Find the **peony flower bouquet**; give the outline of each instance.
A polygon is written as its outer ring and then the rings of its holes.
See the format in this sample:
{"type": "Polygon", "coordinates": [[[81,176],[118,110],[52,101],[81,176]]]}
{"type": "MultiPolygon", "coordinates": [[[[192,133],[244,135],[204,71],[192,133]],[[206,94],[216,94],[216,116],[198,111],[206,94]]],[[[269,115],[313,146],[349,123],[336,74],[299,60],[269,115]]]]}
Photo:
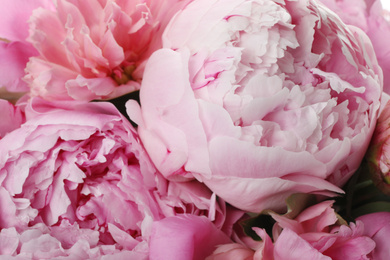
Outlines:
{"type": "Polygon", "coordinates": [[[0,259],[96,259],[217,260],[386,259],[390,259],[390,245],[387,238],[390,233],[390,101],[390,14],[375,0],[0,0],[0,259]]]}

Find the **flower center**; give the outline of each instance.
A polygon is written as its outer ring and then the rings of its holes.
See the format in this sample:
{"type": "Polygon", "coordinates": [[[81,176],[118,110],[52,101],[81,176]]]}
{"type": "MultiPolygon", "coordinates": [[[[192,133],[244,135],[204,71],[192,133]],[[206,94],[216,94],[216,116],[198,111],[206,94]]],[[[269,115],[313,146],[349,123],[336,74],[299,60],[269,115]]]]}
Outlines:
{"type": "Polygon", "coordinates": [[[125,66],[122,70],[121,68],[119,69],[114,70],[111,76],[117,83],[118,85],[122,85],[127,83],[129,81],[134,80],[132,74],[135,70],[136,68],[137,67],[133,64],[125,66]]]}

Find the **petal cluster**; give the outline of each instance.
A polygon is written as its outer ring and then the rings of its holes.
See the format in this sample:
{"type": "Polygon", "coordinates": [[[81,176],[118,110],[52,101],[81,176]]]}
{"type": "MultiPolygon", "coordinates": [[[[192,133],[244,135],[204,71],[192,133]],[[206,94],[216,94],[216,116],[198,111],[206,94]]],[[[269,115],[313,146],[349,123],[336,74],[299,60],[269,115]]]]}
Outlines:
{"type": "Polygon", "coordinates": [[[244,210],[258,212],[266,208],[283,209],[285,199],[295,192],[330,194],[329,192],[343,192],[337,186],[343,185],[358,167],[370,140],[377,117],[382,86],[382,73],[368,37],[357,28],[349,28],[335,15],[315,1],[270,1],[251,0],[229,1],[206,1],[200,0],[189,4],[172,19],[163,35],[163,49],[155,52],[147,63],[140,93],[141,107],[130,101],[128,107],[130,117],[139,124],[138,130],[141,138],[156,167],[170,180],[198,179],[229,203],[244,210]]]}
{"type": "Polygon", "coordinates": [[[277,260],[288,259],[304,259],[339,260],[348,259],[352,260],[359,259],[372,259],[368,258],[376,246],[376,243],[366,233],[364,224],[360,221],[348,225],[340,223],[338,218],[331,206],[332,201],[326,201],[310,207],[299,214],[296,218],[292,219],[272,213],[271,215],[276,222],[273,228],[273,240],[263,229],[257,228],[253,228],[262,240],[252,249],[240,244],[230,244],[222,245],[206,260],[231,259],[277,260]]]}
{"type": "Polygon", "coordinates": [[[358,27],[366,33],[372,42],[378,61],[384,73],[384,92],[390,93],[390,77],[388,76],[390,71],[390,52],[388,47],[388,43],[390,39],[390,16],[388,11],[383,9],[380,0],[361,0],[357,1],[349,0],[319,0],[338,15],[346,24],[358,27]]]}
{"type": "Polygon", "coordinates": [[[101,254],[139,255],[143,259],[147,259],[149,239],[153,222],[180,213],[202,216],[221,229],[227,215],[226,206],[218,202],[208,189],[197,183],[176,184],[170,185],[156,170],[144,150],[135,130],[111,103],[53,103],[34,98],[25,109],[27,121],[18,128],[6,134],[0,141],[0,228],[5,237],[7,232],[13,235],[12,245],[2,246],[11,256],[30,254],[35,258],[42,259],[39,253],[46,254],[45,259],[57,256],[66,256],[70,259],[84,259],[101,254]],[[77,258],[72,258],[72,254],[77,254],[77,258]]]}
{"type": "Polygon", "coordinates": [[[30,21],[30,33],[29,40],[40,54],[31,59],[26,68],[27,74],[25,78],[31,89],[31,96],[40,96],[50,100],[67,100],[72,99],[88,101],[95,99],[111,99],[138,89],[141,81],[144,64],[152,52],[161,47],[161,33],[172,16],[186,1],[175,0],[169,1],[148,1],[139,0],[133,1],[107,0],[101,1],[95,0],[86,2],[81,0],[58,0],[54,11],[43,8],[35,10],[30,21]]]}

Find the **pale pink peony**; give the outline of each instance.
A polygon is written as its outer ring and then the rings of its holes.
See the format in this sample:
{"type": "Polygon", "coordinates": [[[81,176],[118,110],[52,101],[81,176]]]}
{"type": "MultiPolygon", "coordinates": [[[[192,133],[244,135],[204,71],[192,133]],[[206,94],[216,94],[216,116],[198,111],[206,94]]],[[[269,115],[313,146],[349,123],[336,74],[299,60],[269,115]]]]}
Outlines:
{"type": "Polygon", "coordinates": [[[145,62],[153,51],[161,47],[161,33],[174,13],[190,0],[169,0],[165,1],[143,0],[128,1],[118,0],[58,0],[55,11],[44,9],[35,10],[31,19],[29,40],[39,52],[38,56],[31,59],[27,66],[27,75],[25,79],[31,86],[31,96],[41,96],[49,100],[67,100],[72,99],[88,101],[95,99],[111,99],[133,91],[139,89],[145,62]]]}
{"type": "Polygon", "coordinates": [[[331,206],[333,202],[326,201],[310,207],[292,219],[272,213],[270,215],[277,221],[273,228],[273,240],[263,229],[257,228],[253,228],[262,239],[255,248],[251,248],[238,244],[232,244],[220,245],[216,251],[206,259],[209,260],[252,260],[283,260],[287,259],[292,260],[359,260],[368,259],[369,254],[374,250],[376,243],[369,237],[365,233],[365,225],[360,221],[348,225],[341,223],[331,206]]]}
{"type": "Polygon", "coordinates": [[[347,24],[359,27],[361,29],[367,34],[372,42],[379,64],[383,70],[384,78],[384,83],[383,87],[384,91],[390,94],[390,50],[389,46],[390,38],[390,15],[388,11],[382,9],[382,5],[380,0],[320,0],[320,2],[324,3],[327,7],[333,11],[347,24]]]}
{"type": "Polygon", "coordinates": [[[224,0],[200,0],[192,3],[174,17],[164,33],[164,49],[155,52],[147,63],[140,93],[141,109],[133,100],[127,103],[129,117],[139,124],[138,131],[148,153],[156,166],[165,177],[171,180],[186,180],[194,177],[203,182],[220,197],[240,209],[257,212],[267,208],[282,210],[285,206],[284,201],[290,195],[297,192],[329,195],[329,192],[343,192],[337,186],[343,185],[358,167],[367,147],[375,125],[380,103],[382,75],[369,40],[361,31],[346,26],[334,15],[315,1],[303,0],[296,1],[224,0]]]}
{"type": "Polygon", "coordinates": [[[375,241],[376,245],[375,249],[373,251],[370,255],[370,259],[381,260],[388,260],[390,253],[390,246],[389,239],[388,235],[390,231],[390,212],[377,212],[357,217],[358,221],[364,222],[364,235],[371,237],[375,241]]]}
{"type": "Polygon", "coordinates": [[[0,0],[0,58],[0,87],[6,87],[7,90],[13,92],[26,92],[29,90],[27,84],[22,79],[25,74],[24,70],[30,56],[37,55],[38,53],[32,45],[26,41],[28,34],[28,26],[27,22],[35,8],[44,7],[50,9],[54,6],[51,0],[0,0]]]}
{"type": "MultiPolygon", "coordinates": [[[[35,98],[25,108],[26,122],[18,128],[4,136],[0,141],[0,230],[16,230],[20,245],[13,252],[10,245],[0,245],[0,250],[10,250],[12,255],[25,255],[24,248],[29,247],[28,252],[34,255],[40,251],[40,245],[36,252],[32,252],[32,245],[42,243],[42,252],[46,252],[48,260],[57,255],[71,257],[73,253],[78,254],[79,259],[89,259],[86,254],[123,254],[128,256],[120,259],[147,259],[149,238],[153,222],[182,213],[205,216],[219,229],[228,230],[227,224],[228,210],[223,202],[219,200],[200,182],[170,183],[157,172],[141,144],[134,128],[117,110],[112,104],[103,102],[93,103],[56,102],[52,103],[35,98]],[[29,232],[37,233],[32,239],[40,239],[28,244],[22,237],[29,232]],[[35,230],[32,226],[42,224],[46,229],[35,230]],[[52,242],[46,243],[47,238],[52,242]]],[[[232,212],[239,218],[243,213],[232,212]]]]}

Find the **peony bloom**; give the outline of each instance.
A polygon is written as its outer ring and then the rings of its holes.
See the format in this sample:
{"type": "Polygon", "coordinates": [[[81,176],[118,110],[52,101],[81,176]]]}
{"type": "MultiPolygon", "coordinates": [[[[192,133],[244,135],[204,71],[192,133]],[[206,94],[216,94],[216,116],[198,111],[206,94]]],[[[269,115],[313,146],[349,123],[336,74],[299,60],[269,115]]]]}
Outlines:
{"type": "Polygon", "coordinates": [[[28,26],[27,22],[32,13],[33,10],[39,7],[44,7],[51,10],[53,4],[51,0],[36,0],[32,1],[26,0],[0,0],[0,58],[0,87],[6,87],[7,90],[13,92],[24,92],[28,91],[27,84],[22,79],[25,74],[24,70],[30,56],[37,55],[38,53],[32,45],[26,41],[28,34],[28,26]]]}
{"type": "Polygon", "coordinates": [[[343,185],[358,167],[363,157],[374,129],[380,103],[382,74],[367,36],[355,28],[347,28],[337,17],[315,1],[205,0],[199,0],[190,4],[173,18],[163,34],[163,49],[156,51],[149,60],[146,66],[140,94],[141,108],[133,101],[127,102],[128,114],[139,125],[138,130],[146,149],[157,168],[168,179],[181,181],[195,178],[203,182],[219,196],[236,207],[248,211],[259,212],[270,207],[276,211],[285,209],[284,201],[290,195],[297,192],[329,195],[329,192],[343,192],[337,186],[343,185]]]}
{"type": "Polygon", "coordinates": [[[390,252],[390,246],[389,242],[388,235],[390,231],[390,212],[377,212],[358,217],[357,220],[363,222],[365,227],[364,231],[364,235],[371,237],[375,241],[376,245],[375,249],[373,251],[370,255],[370,259],[381,260],[385,260],[389,258],[390,252]]]}
{"type": "Polygon", "coordinates": [[[390,51],[388,43],[390,40],[390,15],[388,11],[382,9],[382,5],[380,0],[319,0],[338,15],[347,24],[356,26],[363,30],[369,37],[372,42],[379,64],[383,70],[384,78],[384,86],[383,84],[384,91],[390,94],[390,51]]]}
{"type": "Polygon", "coordinates": [[[29,40],[39,53],[38,57],[33,57],[28,64],[26,80],[31,86],[31,95],[44,97],[49,100],[66,100],[73,99],[87,101],[95,99],[111,99],[133,91],[139,89],[142,78],[144,65],[152,52],[161,47],[161,34],[166,25],[175,12],[189,1],[183,0],[170,0],[164,1],[142,0],[129,1],[113,0],[94,0],[86,2],[82,0],[58,0],[55,12],[42,8],[34,11],[30,23],[30,35],[29,40]]]}
{"type": "Polygon", "coordinates": [[[377,124],[371,142],[370,146],[367,152],[366,157],[369,167],[370,172],[375,185],[382,191],[387,194],[390,194],[390,131],[390,101],[388,101],[384,107],[378,119],[377,124]]]}
{"type": "Polygon", "coordinates": [[[23,256],[26,248],[35,256],[35,252],[31,251],[32,245],[42,243],[42,251],[51,259],[56,256],[68,256],[70,260],[73,253],[78,254],[79,259],[90,259],[85,254],[124,254],[123,259],[147,259],[148,251],[148,244],[153,222],[182,213],[205,216],[219,229],[225,226],[228,214],[225,205],[203,185],[197,182],[188,182],[183,184],[167,182],[155,169],[141,144],[134,128],[110,103],[51,103],[35,98],[25,108],[27,121],[18,128],[4,136],[0,141],[0,228],[5,232],[12,232],[18,247],[13,251],[14,245],[0,244],[0,250],[8,250],[9,254],[23,256]]]}
{"type": "Polygon", "coordinates": [[[239,244],[231,244],[221,245],[207,260],[231,259],[240,260],[282,260],[286,259],[293,260],[311,260],[315,259],[322,260],[347,260],[368,259],[369,254],[372,252],[376,245],[374,241],[365,234],[365,226],[361,221],[357,221],[356,224],[352,223],[348,226],[340,223],[337,216],[331,206],[333,202],[326,201],[310,207],[301,213],[294,219],[290,219],[286,217],[271,213],[276,222],[273,228],[273,241],[263,229],[253,228],[263,241],[258,243],[256,248],[249,248],[239,244]]]}

